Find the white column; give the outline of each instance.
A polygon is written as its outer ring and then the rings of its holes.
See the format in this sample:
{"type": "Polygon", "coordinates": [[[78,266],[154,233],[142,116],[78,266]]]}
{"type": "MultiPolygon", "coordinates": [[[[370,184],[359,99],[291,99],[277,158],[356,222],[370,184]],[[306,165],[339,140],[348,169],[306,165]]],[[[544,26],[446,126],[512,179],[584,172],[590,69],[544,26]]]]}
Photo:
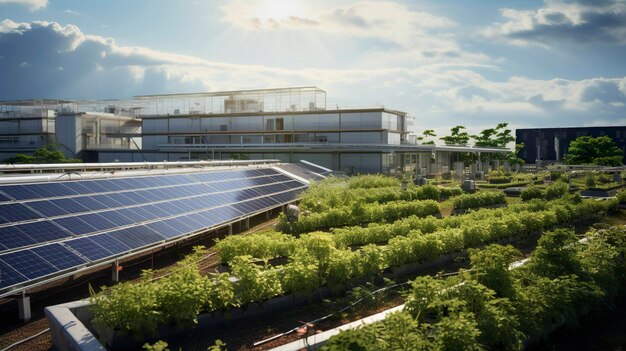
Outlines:
{"type": "Polygon", "coordinates": [[[18,299],[18,315],[19,319],[23,321],[27,321],[31,319],[30,297],[25,295],[25,293],[21,293],[23,294],[18,299]]]}

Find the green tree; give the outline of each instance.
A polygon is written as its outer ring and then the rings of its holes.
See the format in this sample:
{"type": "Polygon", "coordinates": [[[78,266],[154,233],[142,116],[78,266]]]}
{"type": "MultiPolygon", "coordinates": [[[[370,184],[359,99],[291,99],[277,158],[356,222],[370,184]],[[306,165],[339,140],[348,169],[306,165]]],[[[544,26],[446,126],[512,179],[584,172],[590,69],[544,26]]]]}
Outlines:
{"type": "Polygon", "coordinates": [[[610,137],[606,136],[601,136],[596,138],[589,136],[581,136],[571,142],[566,157],[568,164],[591,164],[613,166],[620,166],[623,161],[623,154],[610,137]]]}
{"type": "Polygon", "coordinates": [[[433,145],[435,144],[434,140],[430,139],[436,137],[434,130],[430,129],[426,129],[422,134],[423,136],[418,137],[417,140],[421,141],[425,141],[421,144],[428,145],[433,145]]]}
{"type": "Polygon", "coordinates": [[[522,165],[526,162],[521,158],[520,159],[519,154],[524,147],[525,147],[525,143],[515,144],[515,151],[513,152],[507,153],[505,156],[505,160],[509,162],[509,164],[513,165],[516,164],[522,165]]]}
{"type": "Polygon", "coordinates": [[[459,125],[451,128],[451,135],[442,137],[439,139],[443,140],[446,145],[466,145],[470,138],[469,134],[465,131],[466,127],[459,125]]]}
{"type": "Polygon", "coordinates": [[[12,164],[39,164],[62,163],[69,163],[82,162],[81,160],[70,158],[69,159],[64,156],[62,152],[57,149],[55,145],[50,144],[38,149],[34,152],[32,156],[27,155],[23,154],[18,154],[11,158],[6,159],[3,163],[12,164]]]}
{"type": "Polygon", "coordinates": [[[512,131],[507,128],[509,123],[499,123],[495,128],[491,128],[482,130],[478,135],[474,135],[470,136],[475,140],[475,146],[486,147],[505,147],[509,143],[515,141],[515,139],[512,135],[512,131]]]}

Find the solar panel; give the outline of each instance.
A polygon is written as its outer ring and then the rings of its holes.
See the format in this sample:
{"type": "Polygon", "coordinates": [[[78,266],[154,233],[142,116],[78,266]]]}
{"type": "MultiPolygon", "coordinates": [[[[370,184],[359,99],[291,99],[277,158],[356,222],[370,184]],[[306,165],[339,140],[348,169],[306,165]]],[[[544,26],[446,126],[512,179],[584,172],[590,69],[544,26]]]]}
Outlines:
{"type": "Polygon", "coordinates": [[[0,255],[0,260],[15,269],[22,275],[29,279],[35,279],[48,274],[53,273],[58,270],[54,266],[30,250],[22,250],[20,251],[12,252],[0,255]]]}
{"type": "Polygon", "coordinates": [[[68,237],[71,235],[61,228],[51,222],[47,220],[43,221],[33,222],[24,224],[16,225],[15,228],[26,234],[29,237],[35,240],[35,242],[40,243],[56,240],[68,237]]]}
{"type": "Polygon", "coordinates": [[[33,219],[42,218],[42,216],[36,213],[24,205],[19,203],[12,203],[8,204],[0,205],[0,219],[1,217],[0,223],[18,222],[33,219]]]}
{"type": "Polygon", "coordinates": [[[0,228],[0,246],[4,249],[13,249],[36,244],[36,241],[14,226],[0,228]]]}
{"type": "Polygon", "coordinates": [[[62,243],[80,253],[80,255],[92,261],[96,261],[113,255],[113,253],[104,247],[95,242],[88,237],[82,237],[84,238],[73,239],[62,243]]]}
{"type": "Polygon", "coordinates": [[[186,174],[146,176],[135,178],[119,178],[0,186],[0,289],[50,274],[120,256],[157,243],[208,229],[294,200],[300,190],[306,185],[270,168],[257,169],[239,169],[186,174]]]}
{"type": "Polygon", "coordinates": [[[65,217],[63,218],[54,219],[53,222],[59,225],[75,235],[79,235],[97,231],[94,227],[77,217],[65,217]]]}
{"type": "Polygon", "coordinates": [[[30,279],[21,274],[10,266],[0,260],[0,288],[4,288],[12,286],[29,280],[30,279]]]}
{"type": "Polygon", "coordinates": [[[89,237],[92,241],[101,246],[106,248],[113,254],[117,254],[131,250],[133,247],[125,244],[116,239],[111,235],[115,232],[111,232],[107,233],[95,235],[89,237]]]}
{"type": "Polygon", "coordinates": [[[30,250],[58,269],[59,270],[63,270],[88,263],[87,261],[72,252],[60,244],[56,243],[34,248],[30,250]]]}

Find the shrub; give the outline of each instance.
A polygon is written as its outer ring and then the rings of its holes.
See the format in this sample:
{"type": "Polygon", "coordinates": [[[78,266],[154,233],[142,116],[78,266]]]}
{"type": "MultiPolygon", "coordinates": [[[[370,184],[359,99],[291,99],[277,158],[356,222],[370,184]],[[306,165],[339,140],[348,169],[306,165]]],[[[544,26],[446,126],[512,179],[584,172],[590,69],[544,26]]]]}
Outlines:
{"type": "Polygon", "coordinates": [[[542,190],[539,188],[534,186],[530,186],[520,192],[520,197],[523,201],[527,201],[533,199],[540,199],[544,197],[542,190]]]}
{"type": "Polygon", "coordinates": [[[502,204],[506,203],[506,196],[504,192],[500,191],[483,191],[473,194],[466,194],[456,197],[453,202],[454,209],[465,209],[474,208],[498,204],[502,204]]]}

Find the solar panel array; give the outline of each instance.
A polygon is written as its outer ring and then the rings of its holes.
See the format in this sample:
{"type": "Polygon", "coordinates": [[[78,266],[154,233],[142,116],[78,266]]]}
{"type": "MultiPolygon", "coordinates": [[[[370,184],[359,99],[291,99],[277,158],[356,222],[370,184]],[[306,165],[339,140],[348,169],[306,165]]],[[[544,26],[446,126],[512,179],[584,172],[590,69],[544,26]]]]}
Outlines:
{"type": "Polygon", "coordinates": [[[139,177],[11,185],[0,186],[0,291],[63,272],[124,255],[131,252],[225,223],[293,201],[306,184],[269,168],[259,168],[139,177]]]}

